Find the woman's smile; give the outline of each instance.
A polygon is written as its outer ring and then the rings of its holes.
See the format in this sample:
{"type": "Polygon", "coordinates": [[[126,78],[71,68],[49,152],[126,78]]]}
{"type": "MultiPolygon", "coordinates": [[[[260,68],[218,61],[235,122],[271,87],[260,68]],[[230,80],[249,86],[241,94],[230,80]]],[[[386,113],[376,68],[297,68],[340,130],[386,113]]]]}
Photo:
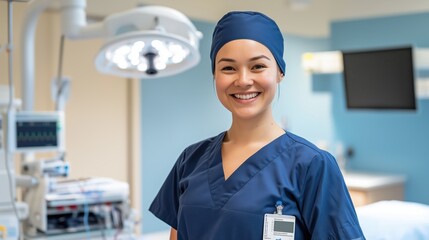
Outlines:
{"type": "Polygon", "coordinates": [[[258,96],[260,94],[258,93],[247,93],[243,94],[232,94],[232,96],[238,99],[245,100],[253,99],[254,98],[258,96]]]}

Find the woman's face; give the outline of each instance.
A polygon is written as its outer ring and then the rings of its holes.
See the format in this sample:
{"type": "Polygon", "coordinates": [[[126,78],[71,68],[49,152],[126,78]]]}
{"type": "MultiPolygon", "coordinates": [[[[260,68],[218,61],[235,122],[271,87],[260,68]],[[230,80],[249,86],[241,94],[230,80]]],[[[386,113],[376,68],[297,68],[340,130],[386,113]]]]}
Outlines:
{"type": "Polygon", "coordinates": [[[269,49],[262,44],[253,40],[239,39],[227,43],[218,51],[215,62],[214,80],[215,79],[217,95],[220,101],[232,114],[234,119],[251,119],[260,117],[271,116],[271,103],[276,93],[277,85],[282,79],[282,75],[278,67],[275,59],[269,49]]]}

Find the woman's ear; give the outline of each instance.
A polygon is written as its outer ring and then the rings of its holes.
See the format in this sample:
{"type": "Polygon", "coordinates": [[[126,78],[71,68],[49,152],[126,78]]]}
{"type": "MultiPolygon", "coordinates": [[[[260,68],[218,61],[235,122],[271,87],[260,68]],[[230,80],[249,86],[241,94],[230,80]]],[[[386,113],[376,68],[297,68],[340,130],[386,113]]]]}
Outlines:
{"type": "Polygon", "coordinates": [[[278,75],[277,83],[279,83],[283,80],[284,76],[284,74],[280,71],[279,70],[278,75]]]}

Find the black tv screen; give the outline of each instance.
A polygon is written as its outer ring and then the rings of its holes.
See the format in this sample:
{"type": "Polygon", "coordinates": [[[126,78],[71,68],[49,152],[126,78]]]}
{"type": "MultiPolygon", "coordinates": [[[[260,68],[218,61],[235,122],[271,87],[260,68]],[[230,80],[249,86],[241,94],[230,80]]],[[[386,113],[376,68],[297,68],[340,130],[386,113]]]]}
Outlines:
{"type": "Polygon", "coordinates": [[[345,88],[347,108],[352,109],[408,109],[412,110],[416,109],[416,104],[414,84],[414,76],[412,52],[412,47],[395,48],[376,50],[347,52],[343,52],[343,56],[345,88]]]}

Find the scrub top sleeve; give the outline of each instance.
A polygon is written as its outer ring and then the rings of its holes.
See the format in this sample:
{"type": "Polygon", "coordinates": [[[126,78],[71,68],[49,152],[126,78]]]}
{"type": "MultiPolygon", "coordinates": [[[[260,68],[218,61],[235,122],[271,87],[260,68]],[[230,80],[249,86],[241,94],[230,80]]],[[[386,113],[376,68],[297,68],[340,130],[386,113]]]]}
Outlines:
{"type": "Polygon", "coordinates": [[[178,184],[180,175],[179,172],[180,168],[179,168],[181,161],[185,157],[183,152],[176,162],[166,179],[157,195],[150,206],[149,211],[153,213],[156,217],[163,221],[175,229],[177,229],[177,217],[179,206],[179,191],[178,184]]]}
{"type": "Polygon", "coordinates": [[[340,170],[333,156],[326,152],[322,152],[314,157],[310,163],[305,177],[305,181],[303,186],[302,203],[301,207],[305,223],[313,239],[365,239],[359,225],[356,213],[347,188],[340,170]]]}

